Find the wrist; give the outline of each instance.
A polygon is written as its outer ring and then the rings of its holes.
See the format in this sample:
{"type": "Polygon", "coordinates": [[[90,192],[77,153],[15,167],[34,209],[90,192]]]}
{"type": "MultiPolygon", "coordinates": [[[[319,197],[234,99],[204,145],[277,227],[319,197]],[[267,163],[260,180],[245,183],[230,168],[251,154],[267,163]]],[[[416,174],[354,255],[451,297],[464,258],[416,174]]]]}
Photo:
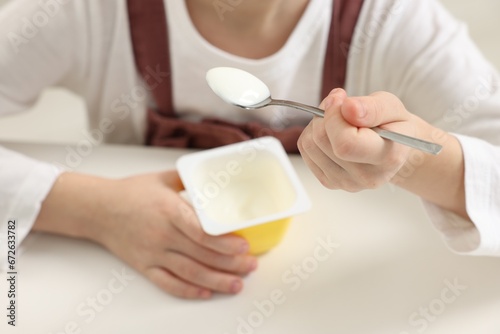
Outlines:
{"type": "Polygon", "coordinates": [[[405,163],[391,182],[421,197],[426,200],[466,218],[468,218],[465,206],[464,163],[463,153],[459,142],[455,136],[431,125],[416,116],[417,132],[419,138],[437,143],[443,146],[442,151],[437,155],[432,155],[413,149],[411,150],[405,163]]]}
{"type": "Polygon", "coordinates": [[[54,184],[51,190],[43,202],[40,212],[34,224],[33,230],[63,235],[76,238],[87,239],[101,243],[99,231],[105,228],[106,217],[104,204],[105,190],[112,181],[98,177],[69,172],[61,174],[54,184]]]}

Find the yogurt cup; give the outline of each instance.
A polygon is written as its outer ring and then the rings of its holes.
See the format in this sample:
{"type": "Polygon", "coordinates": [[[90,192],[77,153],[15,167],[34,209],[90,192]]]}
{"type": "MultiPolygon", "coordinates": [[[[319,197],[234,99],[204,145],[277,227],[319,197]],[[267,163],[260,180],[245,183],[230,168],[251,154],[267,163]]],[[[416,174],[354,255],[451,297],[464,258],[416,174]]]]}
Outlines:
{"type": "Polygon", "coordinates": [[[278,244],[282,239],[292,217],[310,209],[311,202],[292,165],[280,141],[273,137],[260,138],[185,155],[178,159],[177,168],[190,200],[205,232],[211,235],[220,235],[228,233],[234,233],[247,239],[250,245],[250,254],[260,254],[266,252],[278,244]]]}

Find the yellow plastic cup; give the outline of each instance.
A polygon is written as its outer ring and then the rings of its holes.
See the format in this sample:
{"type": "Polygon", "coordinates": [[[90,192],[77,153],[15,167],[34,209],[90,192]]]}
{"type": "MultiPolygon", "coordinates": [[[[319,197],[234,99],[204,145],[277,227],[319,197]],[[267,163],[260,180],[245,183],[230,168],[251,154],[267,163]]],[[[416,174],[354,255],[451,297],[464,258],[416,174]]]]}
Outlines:
{"type": "Polygon", "coordinates": [[[279,244],[285,234],[292,217],[309,209],[311,205],[310,200],[293,167],[280,141],[272,137],[264,137],[248,141],[184,155],[178,160],[176,165],[190,201],[193,205],[203,230],[208,234],[216,236],[231,233],[241,236],[249,241],[251,254],[263,254],[279,244]]]}
{"type": "Polygon", "coordinates": [[[240,230],[234,232],[234,234],[243,237],[248,241],[250,246],[249,253],[253,255],[259,255],[267,252],[279,244],[282,240],[287,230],[292,218],[284,218],[279,220],[250,227],[240,230]]]}

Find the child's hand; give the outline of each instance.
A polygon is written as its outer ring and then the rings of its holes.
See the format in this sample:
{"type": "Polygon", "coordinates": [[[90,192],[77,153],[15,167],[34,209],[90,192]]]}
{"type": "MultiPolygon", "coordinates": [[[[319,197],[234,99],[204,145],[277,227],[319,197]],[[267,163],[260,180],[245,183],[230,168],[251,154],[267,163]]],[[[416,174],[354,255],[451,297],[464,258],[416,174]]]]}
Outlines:
{"type": "Polygon", "coordinates": [[[377,126],[414,137],[416,127],[412,122],[413,117],[396,97],[388,93],[376,93],[366,97],[347,97],[345,91],[341,89],[335,89],[323,101],[320,107],[326,111],[324,119],[315,117],[305,129],[298,142],[298,146],[302,156],[309,167],[324,186],[333,189],[341,189],[353,192],[369,188],[375,188],[391,180],[405,163],[409,156],[410,148],[382,138],[370,128],[377,126]]]}
{"type": "Polygon", "coordinates": [[[107,225],[107,231],[103,236],[102,243],[118,256],[122,258],[164,290],[174,295],[185,298],[208,298],[212,291],[227,293],[238,293],[242,287],[242,280],[240,276],[246,274],[255,269],[256,259],[248,255],[248,243],[243,239],[230,235],[215,237],[204,233],[192,208],[178,193],[182,188],[180,180],[176,171],[132,177],[119,181],[110,200],[110,205],[116,209],[107,225]]]}
{"type": "Polygon", "coordinates": [[[192,208],[178,193],[183,187],[176,171],[167,172],[141,175],[119,180],[111,180],[73,173],[62,174],[45,200],[34,228],[37,230],[90,239],[99,243],[121,258],[165,291],[179,297],[193,299],[210,297],[212,292],[233,293],[239,292],[243,285],[241,275],[245,275],[256,268],[257,262],[253,256],[248,255],[248,241],[233,235],[214,237],[204,233],[192,208]]]}

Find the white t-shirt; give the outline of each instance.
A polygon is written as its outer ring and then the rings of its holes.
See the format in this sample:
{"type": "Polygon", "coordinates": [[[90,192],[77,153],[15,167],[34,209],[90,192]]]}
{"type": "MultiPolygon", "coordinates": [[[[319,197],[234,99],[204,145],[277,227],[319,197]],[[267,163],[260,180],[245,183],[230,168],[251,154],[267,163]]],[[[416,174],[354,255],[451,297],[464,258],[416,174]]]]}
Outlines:
{"type": "MultiPolygon", "coordinates": [[[[425,203],[431,218],[453,250],[478,255],[500,255],[500,107],[499,76],[471,42],[464,25],[457,22],[434,0],[409,1],[382,0],[365,2],[349,51],[348,71],[345,88],[350,95],[366,95],[379,90],[392,92],[402,99],[407,109],[436,126],[457,134],[465,154],[467,210],[474,223],[464,220],[431,204],[425,203]]],[[[107,142],[139,144],[143,142],[145,130],[145,107],[152,99],[143,93],[142,80],[135,69],[125,0],[54,1],[48,7],[29,0],[17,0],[4,7],[0,14],[0,114],[21,112],[33,104],[44,87],[55,85],[65,87],[82,96],[86,101],[91,129],[101,131],[107,142]]],[[[194,121],[206,116],[223,118],[233,121],[257,120],[276,128],[298,124],[307,124],[311,117],[306,114],[280,109],[246,112],[226,104],[213,94],[205,83],[205,74],[208,69],[217,66],[232,66],[250,71],[265,81],[275,97],[300,101],[315,105],[320,103],[322,69],[332,9],[332,0],[311,0],[303,16],[285,45],[274,55],[258,60],[247,59],[229,54],[209,44],[196,30],[190,20],[184,1],[166,1],[169,28],[173,81],[174,107],[180,116],[194,121]]],[[[18,228],[22,237],[28,233],[44,199],[60,172],[56,167],[30,159],[0,148],[0,217],[2,224],[14,216],[24,225],[18,228]]],[[[152,77],[161,80],[161,74],[152,69],[152,77]]]]}

